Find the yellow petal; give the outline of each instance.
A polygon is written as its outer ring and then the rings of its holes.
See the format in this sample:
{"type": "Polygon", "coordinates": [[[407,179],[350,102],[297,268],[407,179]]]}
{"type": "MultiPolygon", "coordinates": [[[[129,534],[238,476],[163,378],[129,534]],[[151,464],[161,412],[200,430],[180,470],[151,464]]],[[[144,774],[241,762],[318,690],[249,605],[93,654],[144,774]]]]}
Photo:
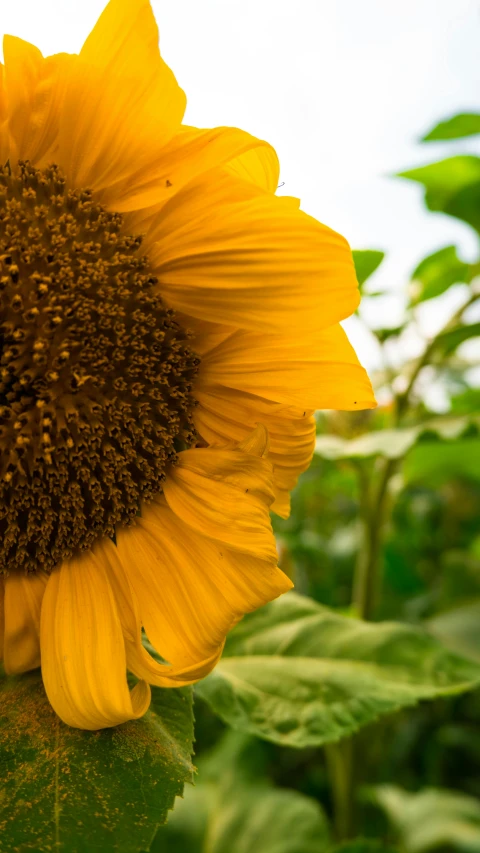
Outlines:
{"type": "MultiPolygon", "coordinates": [[[[5,80],[4,84],[5,144],[8,148],[8,156],[13,162],[22,159],[28,159],[36,166],[43,166],[55,158],[58,144],[58,135],[69,70],[75,57],[64,54],[44,58],[39,50],[33,45],[19,38],[6,35],[4,39],[5,80]]],[[[2,152],[2,163],[5,162],[4,157],[6,152],[2,152]]]]}
{"type": "Polygon", "coordinates": [[[294,329],[303,335],[332,324],[354,312],[359,300],[352,255],[344,238],[314,220],[285,200],[220,170],[211,171],[185,187],[164,206],[156,226],[149,238],[152,242],[149,254],[159,280],[159,290],[170,305],[190,317],[195,331],[195,320],[208,321],[262,332],[285,333],[294,329]]]}
{"type": "MultiPolygon", "coordinates": [[[[271,463],[258,452],[262,448],[258,447],[239,449],[207,448],[190,449],[179,454],[177,464],[170,469],[164,484],[164,496],[171,509],[190,527],[203,535],[213,539],[233,550],[276,564],[277,556],[269,518],[269,508],[275,497],[272,486],[273,474],[271,463]]],[[[260,429],[257,434],[261,442],[265,430],[260,429]]]]}
{"type": "Polygon", "coordinates": [[[276,403],[257,396],[219,386],[213,386],[207,389],[199,387],[196,391],[197,406],[194,412],[195,425],[200,437],[210,444],[225,444],[243,440],[259,420],[267,428],[270,441],[269,458],[273,465],[275,499],[270,509],[282,517],[288,517],[290,505],[289,492],[294,488],[300,474],[308,468],[314,451],[316,430],[315,421],[311,413],[276,403]]]}
{"type": "Polygon", "coordinates": [[[36,574],[28,575],[19,572],[15,572],[6,577],[4,581],[5,590],[4,645],[3,654],[5,671],[9,674],[15,674],[27,671],[40,666],[40,616],[42,603],[48,576],[41,571],[36,574]]]}
{"type": "Polygon", "coordinates": [[[231,160],[225,168],[231,174],[237,177],[250,182],[261,188],[270,192],[275,193],[279,182],[279,164],[278,159],[273,149],[269,146],[258,147],[240,154],[231,160]]]}
{"type": "MultiPolygon", "coordinates": [[[[151,214],[152,221],[165,202],[192,180],[213,168],[230,162],[241,163],[263,164],[263,169],[274,172],[278,161],[274,149],[267,143],[237,128],[221,127],[210,129],[199,129],[192,127],[183,127],[165,146],[155,149],[153,158],[146,166],[132,173],[130,177],[111,186],[104,192],[103,197],[116,211],[125,212],[140,209],[154,205],[151,214]]],[[[129,230],[136,230],[136,219],[127,220],[129,230]]],[[[140,230],[145,231],[145,221],[142,213],[143,226],[140,230]]],[[[148,236],[144,246],[148,249],[148,236]]],[[[260,164],[257,171],[262,172],[260,164]]]]}
{"type": "Polygon", "coordinates": [[[203,677],[212,669],[221,652],[226,634],[244,613],[256,608],[291,588],[291,582],[276,566],[259,558],[230,551],[225,545],[198,534],[182,522],[161,498],[145,510],[135,527],[121,529],[117,536],[118,552],[138,601],[142,623],[153,646],[172,666],[171,675],[186,683],[203,677]]]}
{"type": "Polygon", "coordinates": [[[149,0],[110,0],[71,69],[60,137],[60,164],[71,182],[78,186],[89,187],[98,193],[113,183],[125,179],[154,161],[159,151],[178,130],[185,108],[185,96],[171,71],[160,56],[158,45],[158,31],[149,0]]]}
{"type": "Polygon", "coordinates": [[[181,686],[196,680],[200,677],[183,670],[176,671],[173,675],[173,669],[170,665],[157,662],[147,651],[142,644],[142,627],[139,608],[135,593],[119,556],[118,548],[105,536],[97,545],[97,552],[101,557],[114,597],[125,641],[127,668],[139,678],[151,684],[170,687],[181,686]]]}
{"type": "Polygon", "coordinates": [[[357,410],[374,407],[376,403],[370,381],[364,369],[359,363],[356,355],[343,329],[338,325],[319,330],[311,336],[306,336],[300,328],[297,335],[273,336],[241,331],[230,336],[203,357],[198,383],[199,388],[225,387],[260,396],[276,402],[308,409],[328,409],[357,410]]]}
{"type": "Polygon", "coordinates": [[[130,694],[126,679],[126,658],[121,625],[113,593],[107,575],[101,549],[95,549],[66,562],[50,576],[44,596],[41,619],[42,675],[48,698],[55,711],[66,724],[83,729],[94,730],[112,726],[142,716],[148,708],[150,701],[150,688],[143,682],[139,682],[130,694]]]}
{"type": "Polygon", "coordinates": [[[3,661],[4,647],[4,631],[5,623],[4,600],[4,581],[0,576],[0,661],[3,661]]]}

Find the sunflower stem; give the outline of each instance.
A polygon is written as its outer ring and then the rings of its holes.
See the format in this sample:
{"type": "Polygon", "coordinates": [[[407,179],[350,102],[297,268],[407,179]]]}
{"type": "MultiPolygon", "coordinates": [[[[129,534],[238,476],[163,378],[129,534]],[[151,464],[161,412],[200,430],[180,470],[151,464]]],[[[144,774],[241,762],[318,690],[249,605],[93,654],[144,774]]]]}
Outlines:
{"type": "Polygon", "coordinates": [[[347,840],[353,834],[353,825],[352,821],[353,813],[353,776],[352,771],[353,743],[351,738],[347,738],[339,742],[327,744],[325,750],[328,772],[331,783],[332,791],[335,835],[338,841],[347,840]]]}
{"type": "Polygon", "coordinates": [[[360,478],[360,517],[363,530],[362,545],[359,551],[354,577],[353,594],[352,602],[355,614],[359,618],[368,620],[372,618],[379,597],[380,575],[379,570],[383,529],[388,515],[389,482],[397,469],[397,460],[382,460],[381,472],[377,482],[372,486],[360,478]]]}

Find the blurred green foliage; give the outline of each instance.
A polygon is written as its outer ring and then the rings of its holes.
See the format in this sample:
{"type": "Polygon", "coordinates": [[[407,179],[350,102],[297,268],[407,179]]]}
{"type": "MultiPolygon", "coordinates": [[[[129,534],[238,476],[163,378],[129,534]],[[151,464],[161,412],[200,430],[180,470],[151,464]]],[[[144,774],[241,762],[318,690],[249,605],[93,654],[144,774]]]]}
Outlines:
{"type": "MultiPolygon", "coordinates": [[[[369,330],[382,347],[382,366],[373,377],[380,405],[374,412],[318,414],[318,441],[313,462],[293,494],[291,518],[274,521],[282,567],[295,581],[296,591],[245,619],[231,634],[221,664],[196,690],[198,773],[196,786],[158,834],[152,850],[200,853],[425,853],[480,852],[480,692],[476,689],[480,659],[480,391],[473,353],[464,347],[480,337],[480,258],[464,261],[453,244],[429,254],[417,265],[405,287],[403,316],[392,327],[369,330]],[[421,337],[420,313],[427,301],[431,312],[456,289],[456,309],[433,337],[421,337]],[[405,345],[413,331],[419,344],[413,358],[405,345]]],[[[401,174],[423,185],[427,208],[458,218],[480,233],[480,157],[457,155],[401,174]]],[[[353,255],[363,298],[357,321],[364,323],[366,301],[389,296],[370,280],[385,256],[379,250],[358,250],[353,255]]],[[[425,142],[458,139],[480,133],[480,115],[468,113],[441,122],[426,135],[425,142]]]]}

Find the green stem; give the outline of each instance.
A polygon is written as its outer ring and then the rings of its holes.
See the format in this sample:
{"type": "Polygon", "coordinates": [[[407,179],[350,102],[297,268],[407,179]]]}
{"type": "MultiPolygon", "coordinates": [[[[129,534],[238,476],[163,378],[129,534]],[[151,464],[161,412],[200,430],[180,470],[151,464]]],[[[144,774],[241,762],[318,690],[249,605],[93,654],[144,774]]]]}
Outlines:
{"type": "Polygon", "coordinates": [[[353,596],[352,601],[356,614],[359,618],[367,620],[372,618],[378,598],[380,581],[379,574],[380,555],[381,549],[383,530],[387,515],[388,503],[388,489],[390,481],[397,468],[397,460],[382,460],[382,470],[375,493],[371,495],[368,489],[361,485],[360,513],[363,530],[363,542],[358,554],[354,578],[353,596]]]}
{"type": "MultiPolygon", "coordinates": [[[[355,571],[352,601],[357,617],[366,620],[372,619],[379,596],[381,552],[383,533],[389,510],[389,484],[399,465],[399,460],[382,459],[380,476],[372,483],[364,466],[360,463],[357,468],[360,494],[360,518],[363,529],[363,545],[360,549],[355,571]]],[[[348,738],[336,743],[326,745],[325,750],[328,772],[332,788],[335,833],[339,842],[352,836],[354,828],[355,754],[357,745],[355,738],[348,738]]],[[[405,391],[397,396],[393,427],[399,426],[408,407],[417,378],[421,371],[429,362],[439,336],[453,328],[461,319],[463,312],[480,297],[477,293],[471,296],[449,321],[436,338],[428,343],[423,354],[416,363],[405,391]]]]}
{"type": "Polygon", "coordinates": [[[338,742],[325,745],[325,752],[329,777],[331,782],[333,799],[334,827],[337,840],[341,841],[350,838],[353,833],[353,824],[352,820],[353,812],[353,779],[352,770],[353,746],[351,737],[338,742]]]}
{"type": "MultiPolygon", "coordinates": [[[[362,468],[359,469],[360,501],[360,515],[363,528],[363,542],[359,552],[354,578],[353,603],[357,615],[363,619],[371,619],[379,596],[380,579],[379,574],[382,539],[384,526],[388,515],[389,484],[398,467],[398,460],[381,460],[381,471],[378,483],[372,495],[372,489],[362,468]]],[[[405,391],[397,397],[393,426],[398,427],[401,423],[404,415],[407,410],[416,381],[421,371],[429,362],[441,335],[456,327],[466,309],[480,297],[474,292],[441,330],[427,345],[422,356],[418,360],[414,368],[405,391]]]]}
{"type": "Polygon", "coordinates": [[[422,355],[417,362],[410,377],[407,387],[403,393],[398,395],[396,399],[396,410],[394,420],[394,428],[399,425],[404,414],[407,409],[415,383],[422,369],[428,364],[439,339],[444,334],[457,326],[460,321],[465,310],[475,303],[479,297],[479,293],[473,293],[463,305],[454,314],[440,331],[427,345],[422,355]]]}

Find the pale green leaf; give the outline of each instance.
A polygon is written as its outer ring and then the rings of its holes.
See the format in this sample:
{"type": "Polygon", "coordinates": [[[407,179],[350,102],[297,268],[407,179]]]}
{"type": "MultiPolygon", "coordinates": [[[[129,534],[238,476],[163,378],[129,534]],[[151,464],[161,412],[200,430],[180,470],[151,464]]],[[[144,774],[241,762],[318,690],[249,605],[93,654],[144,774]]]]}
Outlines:
{"type": "Polygon", "coordinates": [[[389,623],[372,624],[341,616],[304,597],[290,593],[246,618],[230,633],[224,656],[214,672],[197,685],[198,694],[208,702],[216,713],[232,727],[284,745],[299,747],[320,745],[345,737],[384,714],[415,704],[420,700],[450,695],[470,689],[480,683],[480,665],[449,653],[426,632],[403,624],[389,623]]]}
{"type": "Polygon", "coordinates": [[[480,600],[476,600],[451,610],[440,613],[429,619],[426,624],[429,631],[454,652],[469,657],[480,662],[480,600]]]}
{"type": "Polygon", "coordinates": [[[400,459],[413,447],[421,436],[429,433],[433,433],[446,440],[453,440],[466,431],[471,424],[480,423],[480,417],[467,415],[459,417],[439,417],[415,426],[395,429],[387,429],[371,432],[350,440],[331,435],[317,435],[315,451],[321,457],[333,460],[363,458],[379,455],[389,459],[400,459]]]}
{"type": "Polygon", "coordinates": [[[436,340],[436,347],[441,350],[444,354],[449,354],[455,351],[463,342],[472,338],[480,336],[480,322],[465,325],[460,325],[438,336],[436,340]]]}
{"type": "Polygon", "coordinates": [[[158,826],[164,822],[176,796],[182,793],[185,782],[191,781],[193,768],[191,762],[193,731],[192,690],[153,690],[156,708],[162,715],[149,711],[143,719],[99,732],[87,732],[67,727],[56,717],[45,695],[40,675],[33,673],[22,676],[0,679],[0,777],[2,781],[0,815],[2,850],[69,853],[133,853],[148,848],[158,826]]]}
{"type": "Polygon", "coordinates": [[[422,141],[433,141],[457,139],[475,135],[480,133],[480,114],[476,113],[461,113],[439,123],[435,126],[424,136],[422,141]]]}
{"type": "Polygon", "coordinates": [[[421,183],[426,189],[425,200],[428,208],[433,211],[440,211],[459,218],[473,226],[476,230],[480,232],[480,158],[472,155],[459,155],[438,162],[400,173],[399,176],[421,183]]]}
{"type": "Polygon", "coordinates": [[[384,785],[370,789],[372,799],[384,810],[397,831],[406,853],[425,853],[439,849],[467,853],[480,853],[480,801],[472,797],[456,792],[439,789],[427,789],[417,793],[410,793],[394,786],[384,785]]]}
{"type": "Polygon", "coordinates": [[[456,246],[451,245],[445,247],[423,259],[412,274],[412,281],[410,286],[411,300],[413,305],[436,297],[442,294],[453,284],[469,282],[475,272],[475,268],[459,259],[457,253],[456,246]]]}
{"type": "Polygon", "coordinates": [[[327,853],[330,847],[327,821],[319,804],[312,799],[294,791],[274,788],[254,782],[247,787],[240,785],[226,786],[201,783],[186,792],[185,800],[179,802],[168,824],[160,829],[150,849],[150,853],[255,853],[327,853]]]}
{"type": "Polygon", "coordinates": [[[476,436],[471,438],[465,438],[457,441],[445,442],[434,441],[430,442],[423,442],[412,449],[403,463],[403,478],[406,483],[417,483],[435,488],[448,480],[460,478],[480,483],[480,439],[476,436]]]}
{"type": "Polygon", "coordinates": [[[363,286],[366,281],[377,269],[379,267],[385,256],[384,252],[376,250],[355,250],[352,252],[354,261],[357,278],[361,291],[363,286]]]}
{"type": "Polygon", "coordinates": [[[329,853],[398,853],[398,850],[387,844],[382,841],[371,839],[364,839],[361,838],[345,842],[330,849],[329,853]]]}

